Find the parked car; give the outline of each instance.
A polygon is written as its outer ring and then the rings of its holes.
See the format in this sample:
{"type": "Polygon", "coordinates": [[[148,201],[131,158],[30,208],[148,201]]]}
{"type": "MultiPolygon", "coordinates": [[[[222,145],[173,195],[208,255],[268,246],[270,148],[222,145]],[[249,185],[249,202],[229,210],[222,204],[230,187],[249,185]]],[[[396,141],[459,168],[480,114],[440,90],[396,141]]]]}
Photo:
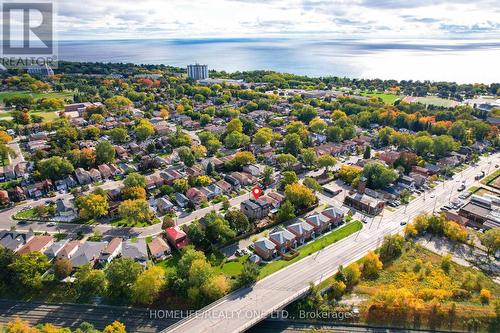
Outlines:
{"type": "Polygon", "coordinates": [[[457,190],[460,192],[464,190],[466,189],[464,188],[466,188],[464,184],[462,184],[457,190]]]}
{"type": "Polygon", "coordinates": [[[56,223],[54,222],[49,222],[48,224],[47,222],[47,227],[52,227],[56,226],[56,223]]]}
{"type": "Polygon", "coordinates": [[[407,221],[401,221],[400,224],[402,226],[406,225],[407,223],[407,221]]]}

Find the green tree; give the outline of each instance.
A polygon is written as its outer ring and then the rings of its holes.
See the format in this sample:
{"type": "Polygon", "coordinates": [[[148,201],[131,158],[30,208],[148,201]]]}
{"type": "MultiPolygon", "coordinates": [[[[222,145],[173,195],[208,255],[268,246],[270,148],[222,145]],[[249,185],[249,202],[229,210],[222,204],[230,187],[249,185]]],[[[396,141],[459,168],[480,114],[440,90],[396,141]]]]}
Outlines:
{"type": "Polygon", "coordinates": [[[366,159],[370,159],[371,157],[371,148],[370,146],[366,146],[366,147],[363,154],[363,158],[366,159]]]}
{"type": "Polygon", "coordinates": [[[77,269],[77,271],[75,274],[75,279],[74,286],[77,293],[80,299],[87,300],[95,296],[104,295],[106,288],[106,278],[104,272],[101,270],[92,269],[89,263],[77,269]]]}
{"type": "Polygon", "coordinates": [[[259,129],[258,129],[254,136],[254,143],[263,146],[269,143],[270,143],[274,136],[273,132],[271,128],[264,127],[259,129]]]}
{"type": "Polygon", "coordinates": [[[246,215],[241,212],[242,211],[236,210],[231,210],[226,213],[224,217],[228,221],[230,228],[239,232],[243,232],[248,231],[250,227],[250,223],[246,215]]]}
{"type": "Polygon", "coordinates": [[[206,237],[209,241],[213,243],[224,243],[231,239],[235,237],[236,233],[231,228],[228,221],[222,216],[218,214],[214,211],[213,211],[205,216],[206,237]]]}
{"type": "Polygon", "coordinates": [[[276,215],[276,219],[279,223],[283,222],[288,221],[296,217],[295,212],[295,208],[293,204],[290,201],[286,200],[280,207],[276,215]]]}
{"type": "Polygon", "coordinates": [[[56,156],[43,160],[38,163],[38,169],[42,178],[56,180],[61,179],[65,177],[69,174],[73,173],[74,169],[73,165],[68,161],[58,156],[56,156]]]}
{"type": "Polygon", "coordinates": [[[78,197],[76,200],[76,206],[78,207],[80,216],[85,219],[94,219],[108,214],[109,206],[107,196],[98,194],[91,193],[85,196],[78,197]]]}
{"type": "Polygon", "coordinates": [[[496,252],[500,250],[500,229],[496,228],[486,230],[483,235],[482,234],[480,238],[482,246],[483,245],[487,248],[488,254],[491,255],[495,254],[496,252]]]}
{"type": "Polygon", "coordinates": [[[130,298],[130,290],[137,279],[142,270],[141,265],[131,258],[122,257],[112,261],[105,269],[105,275],[108,285],[107,293],[110,298],[115,300],[128,299],[130,298]]]}
{"type": "Polygon", "coordinates": [[[286,199],[290,201],[297,209],[299,209],[312,206],[316,203],[317,199],[313,192],[310,189],[299,183],[293,183],[285,187],[285,195],[286,199]]]}
{"type": "Polygon", "coordinates": [[[136,224],[141,224],[150,222],[153,216],[153,214],[150,209],[147,201],[143,199],[139,199],[131,200],[130,199],[122,202],[119,207],[118,211],[121,217],[125,219],[130,223],[135,225],[136,224]]]}
{"type": "Polygon", "coordinates": [[[96,161],[97,165],[108,163],[112,163],[114,161],[116,152],[114,147],[107,141],[101,141],[96,147],[96,161]]]}
{"type": "Polygon", "coordinates": [[[258,265],[249,261],[246,261],[243,265],[242,271],[238,277],[238,285],[241,286],[246,286],[254,284],[257,280],[260,272],[260,269],[258,265]]]}
{"type": "Polygon", "coordinates": [[[441,157],[449,155],[449,153],[455,150],[456,146],[456,144],[452,137],[451,137],[447,135],[442,135],[434,138],[433,141],[434,154],[438,157],[441,157]]]}
{"type": "Polygon", "coordinates": [[[152,304],[158,297],[166,284],[165,275],[165,271],[161,267],[157,266],[152,266],[140,274],[132,286],[132,298],[135,302],[140,304],[147,305],[152,304]]]}
{"type": "Polygon", "coordinates": [[[145,176],[135,172],[129,174],[123,182],[124,186],[127,187],[141,187],[145,188],[146,186],[146,180],[145,176]]]}
{"type": "Polygon", "coordinates": [[[246,135],[242,133],[237,131],[232,131],[234,132],[229,133],[224,140],[224,145],[229,149],[234,149],[243,147],[249,144],[250,142],[250,138],[246,135]]]}
{"type": "Polygon", "coordinates": [[[387,263],[397,258],[402,254],[404,242],[405,242],[404,238],[400,235],[390,235],[385,237],[381,247],[380,246],[379,256],[383,263],[387,263]]]}
{"type": "Polygon", "coordinates": [[[195,158],[191,150],[192,149],[190,149],[186,147],[181,147],[180,149],[179,147],[178,153],[179,157],[184,164],[188,167],[190,167],[194,165],[195,163],[195,158]]]}
{"type": "Polygon", "coordinates": [[[226,133],[238,132],[241,133],[243,132],[243,125],[241,120],[237,118],[233,119],[227,124],[226,130],[226,133]]]}
{"type": "Polygon", "coordinates": [[[61,280],[67,277],[71,274],[73,268],[70,260],[66,259],[67,258],[63,258],[61,259],[56,259],[53,264],[54,275],[55,275],[57,279],[61,280]]]}
{"type": "Polygon", "coordinates": [[[322,155],[324,156],[320,156],[317,160],[317,165],[322,168],[325,168],[325,171],[328,172],[330,167],[336,166],[335,165],[337,161],[336,160],[333,156],[329,155],[322,155]]]}
{"type": "Polygon", "coordinates": [[[286,151],[294,156],[298,156],[303,146],[302,140],[300,136],[298,134],[294,133],[289,133],[291,134],[287,134],[284,138],[284,144],[286,151]]]}
{"type": "Polygon", "coordinates": [[[420,136],[414,139],[414,148],[416,152],[419,156],[425,157],[433,151],[434,143],[431,137],[427,136],[420,136]]]}
{"type": "Polygon", "coordinates": [[[397,175],[395,171],[386,167],[380,163],[375,162],[373,163],[366,164],[363,170],[363,175],[367,180],[367,187],[374,189],[380,189],[386,187],[397,179],[397,175]]]}
{"type": "Polygon", "coordinates": [[[8,265],[9,269],[12,273],[12,280],[15,286],[22,290],[28,291],[40,289],[42,286],[42,275],[50,266],[47,257],[43,254],[39,252],[30,252],[25,254],[13,257],[13,261],[8,265]]]}
{"type": "Polygon", "coordinates": [[[294,171],[286,171],[282,173],[282,177],[283,177],[280,183],[280,187],[283,189],[288,185],[290,184],[297,183],[299,179],[298,178],[298,177],[294,171]]]}
{"type": "Polygon", "coordinates": [[[273,168],[269,166],[265,166],[263,173],[263,181],[265,185],[269,185],[273,182],[273,178],[274,170],[273,168]]]}
{"type": "Polygon", "coordinates": [[[143,141],[150,137],[154,135],[155,131],[154,127],[148,120],[142,119],[136,127],[135,130],[136,135],[138,139],[138,140],[143,141]]]}
{"type": "Polygon", "coordinates": [[[311,148],[306,148],[301,150],[301,157],[302,161],[306,166],[310,167],[315,165],[317,159],[316,154],[316,152],[311,148]]]}

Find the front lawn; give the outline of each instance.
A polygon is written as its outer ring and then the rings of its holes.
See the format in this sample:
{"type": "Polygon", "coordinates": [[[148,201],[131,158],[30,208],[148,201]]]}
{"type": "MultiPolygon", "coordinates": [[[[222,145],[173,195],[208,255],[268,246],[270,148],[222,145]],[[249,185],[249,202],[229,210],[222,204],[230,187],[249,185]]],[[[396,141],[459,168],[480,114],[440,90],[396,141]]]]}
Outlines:
{"type": "Polygon", "coordinates": [[[162,222],[156,217],[150,222],[141,222],[131,221],[126,218],[121,217],[112,221],[111,220],[111,225],[117,227],[146,227],[155,224],[162,222]]]}
{"type": "Polygon", "coordinates": [[[362,229],[363,225],[361,221],[354,221],[319,238],[306,244],[298,249],[299,255],[291,260],[287,261],[282,259],[277,260],[267,264],[261,268],[259,278],[261,279],[273,273],[302,259],[311,254],[323,249],[328,246],[358,231],[362,229]]]}

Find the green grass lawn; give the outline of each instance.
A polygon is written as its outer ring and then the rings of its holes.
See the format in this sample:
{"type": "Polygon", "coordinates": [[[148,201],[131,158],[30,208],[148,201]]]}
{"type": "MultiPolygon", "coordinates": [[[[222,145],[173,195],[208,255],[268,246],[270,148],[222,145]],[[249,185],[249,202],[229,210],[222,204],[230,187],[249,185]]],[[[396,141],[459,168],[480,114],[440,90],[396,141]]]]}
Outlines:
{"type": "Polygon", "coordinates": [[[399,96],[395,94],[389,93],[363,93],[360,95],[364,96],[375,97],[380,97],[385,104],[394,105],[394,102],[397,100],[402,98],[402,96],[399,96]]]}
{"type": "Polygon", "coordinates": [[[56,98],[71,99],[72,101],[74,93],[72,92],[54,92],[40,93],[36,93],[25,91],[6,91],[4,92],[0,92],[0,103],[3,103],[4,98],[10,98],[16,96],[23,96],[30,95],[36,100],[40,99],[41,98],[56,98]]]}
{"type": "Polygon", "coordinates": [[[362,229],[363,225],[361,221],[354,221],[350,223],[311,242],[298,249],[299,255],[291,260],[287,261],[282,259],[274,261],[261,268],[259,278],[263,278],[295,262],[304,258],[309,255],[322,249],[354,233],[362,229]]]}
{"type": "Polygon", "coordinates": [[[449,99],[445,99],[435,96],[427,96],[425,97],[416,97],[418,98],[416,100],[420,103],[428,105],[432,105],[446,107],[452,107],[457,102],[449,99]]]}
{"type": "Polygon", "coordinates": [[[498,169],[492,173],[481,180],[481,183],[487,185],[488,185],[492,182],[498,177],[500,176],[500,169],[498,169]]]}
{"type": "Polygon", "coordinates": [[[242,271],[244,262],[248,260],[248,255],[240,257],[237,260],[225,262],[222,266],[219,266],[215,267],[217,270],[232,278],[238,276],[241,272],[242,271]]]}
{"type": "Polygon", "coordinates": [[[152,222],[148,223],[144,222],[138,222],[130,221],[127,219],[121,217],[112,221],[111,220],[111,225],[117,227],[146,227],[161,222],[158,218],[154,218],[152,222]]]}
{"type": "Polygon", "coordinates": [[[16,214],[15,213],[15,218],[20,219],[28,219],[35,218],[37,217],[35,213],[35,209],[33,207],[32,209],[24,210],[26,211],[21,211],[16,214]]]}

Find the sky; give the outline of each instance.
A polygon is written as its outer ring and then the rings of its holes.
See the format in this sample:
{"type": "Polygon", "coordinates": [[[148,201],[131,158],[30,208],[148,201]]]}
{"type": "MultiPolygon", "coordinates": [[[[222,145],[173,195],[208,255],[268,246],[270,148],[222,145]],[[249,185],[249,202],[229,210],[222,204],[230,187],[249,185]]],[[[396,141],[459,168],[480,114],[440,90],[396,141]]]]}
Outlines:
{"type": "Polygon", "coordinates": [[[429,0],[331,0],[159,0],[59,0],[57,3],[56,28],[59,40],[106,39],[208,38],[277,37],[340,38],[429,38],[500,39],[500,2],[496,0],[457,0],[451,1],[429,0]]]}

